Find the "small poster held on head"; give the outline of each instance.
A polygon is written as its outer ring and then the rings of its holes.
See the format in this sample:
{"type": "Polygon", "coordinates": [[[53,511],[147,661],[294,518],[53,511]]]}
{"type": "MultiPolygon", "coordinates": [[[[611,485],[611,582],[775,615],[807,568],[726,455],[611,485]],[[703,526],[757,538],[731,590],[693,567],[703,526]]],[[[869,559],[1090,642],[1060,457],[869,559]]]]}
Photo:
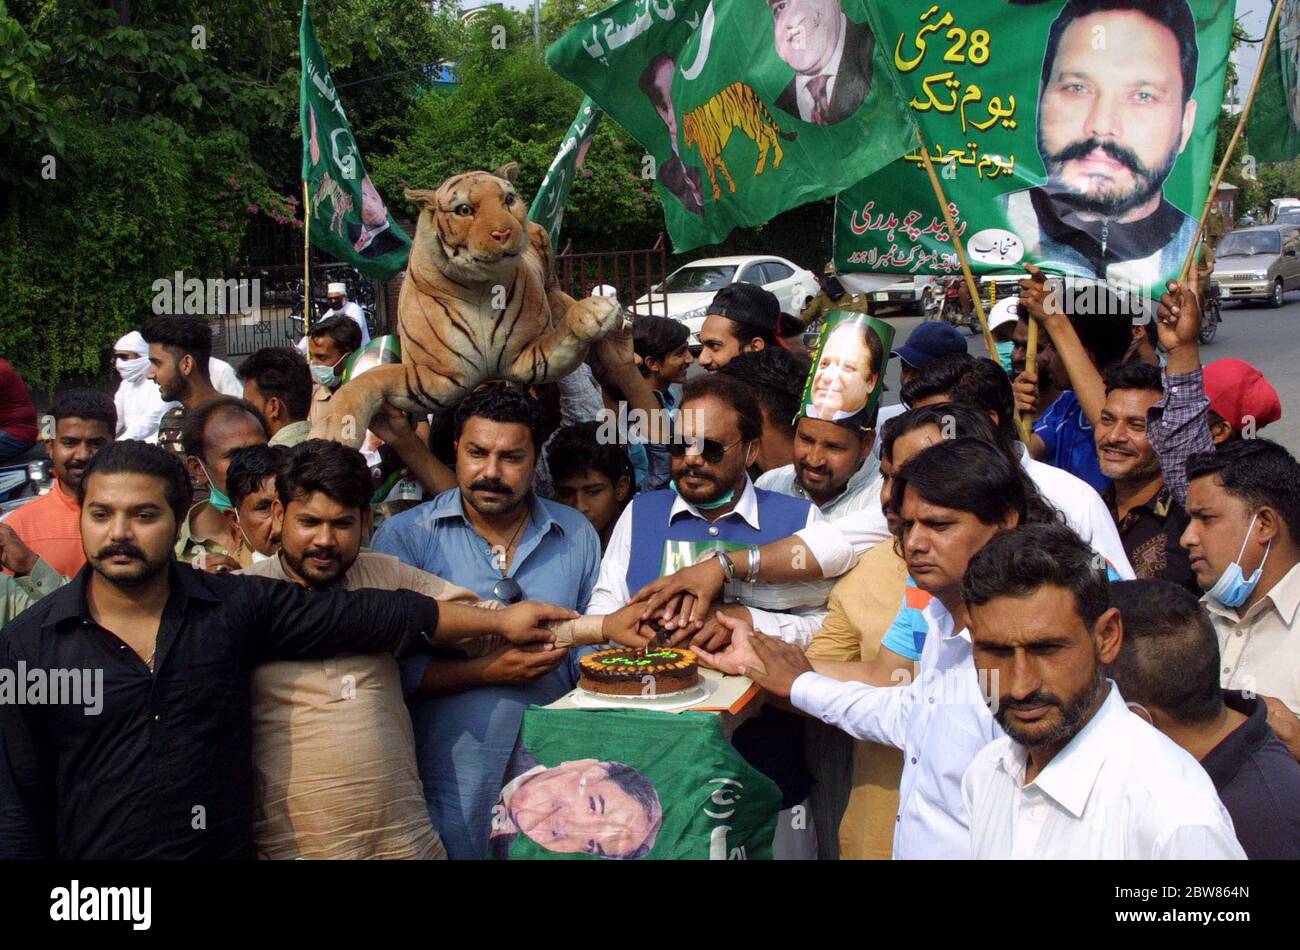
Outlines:
{"type": "Polygon", "coordinates": [[[894,336],[894,328],[888,324],[865,314],[847,311],[832,311],[825,319],[801,403],[801,416],[833,422],[864,432],[874,428],[888,360],[894,336]]]}

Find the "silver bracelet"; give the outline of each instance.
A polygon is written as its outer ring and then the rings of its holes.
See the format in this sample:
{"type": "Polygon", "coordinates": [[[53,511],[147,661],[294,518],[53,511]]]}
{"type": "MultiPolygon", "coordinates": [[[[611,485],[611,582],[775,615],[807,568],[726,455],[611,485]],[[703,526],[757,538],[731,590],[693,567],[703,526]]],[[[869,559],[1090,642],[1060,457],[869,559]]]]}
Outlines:
{"type": "Polygon", "coordinates": [[[727,553],[727,552],[721,549],[717,549],[713,553],[716,558],[720,561],[724,572],[725,583],[730,583],[734,581],[735,571],[735,567],[734,563],[727,553]]]}
{"type": "Polygon", "coordinates": [[[748,571],[744,581],[751,584],[758,580],[761,564],[761,549],[756,545],[751,545],[747,548],[748,560],[748,571]]]}

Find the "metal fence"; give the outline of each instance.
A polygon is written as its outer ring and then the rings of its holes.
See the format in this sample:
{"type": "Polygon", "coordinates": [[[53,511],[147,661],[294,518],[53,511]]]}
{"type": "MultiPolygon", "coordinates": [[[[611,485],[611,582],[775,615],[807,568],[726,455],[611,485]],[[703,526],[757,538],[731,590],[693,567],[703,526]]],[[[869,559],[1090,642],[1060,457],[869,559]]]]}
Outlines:
{"type": "Polygon", "coordinates": [[[617,292],[618,300],[627,307],[644,295],[654,299],[663,299],[662,295],[652,293],[652,288],[662,283],[667,275],[668,254],[665,239],[661,233],[652,247],[643,250],[573,253],[571,241],[556,259],[557,280],[563,291],[576,298],[588,297],[597,286],[612,286],[617,292]]]}
{"type": "MultiPolygon", "coordinates": [[[[296,344],[302,336],[303,286],[301,231],[261,221],[246,237],[239,263],[226,277],[260,282],[257,314],[225,314],[214,318],[219,327],[216,350],[237,359],[265,347],[296,344]]],[[[667,277],[668,250],[662,233],[652,247],[642,250],[574,253],[570,242],[556,260],[556,275],[561,289],[575,298],[587,297],[599,285],[615,287],[619,301],[627,307],[644,295],[663,302],[664,296],[650,291],[667,277]]],[[[348,264],[334,261],[312,249],[312,321],[330,308],[326,296],[327,283],[340,280],[347,285],[349,299],[357,303],[365,313],[373,336],[389,331],[378,304],[383,287],[348,264]]]]}

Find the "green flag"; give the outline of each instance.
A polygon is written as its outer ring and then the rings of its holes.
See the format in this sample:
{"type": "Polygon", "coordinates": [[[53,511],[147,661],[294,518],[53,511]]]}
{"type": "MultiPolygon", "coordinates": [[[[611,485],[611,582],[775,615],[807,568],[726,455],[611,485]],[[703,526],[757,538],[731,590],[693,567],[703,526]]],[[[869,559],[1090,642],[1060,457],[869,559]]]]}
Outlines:
{"type": "Polygon", "coordinates": [[[300,120],[303,140],[302,179],[309,184],[309,205],[303,213],[310,216],[310,239],[315,246],[372,277],[386,279],[405,267],[410,253],[410,239],[391,216],[365,170],[358,148],[304,3],[300,27],[301,74],[300,95],[300,120]]]}
{"type": "Polygon", "coordinates": [[[529,212],[529,219],[543,226],[549,233],[553,247],[558,251],[558,241],[565,207],[570,189],[576,175],[581,169],[587,153],[604,113],[589,97],[585,97],[548,170],[539,187],[529,212]]]}
{"type": "MultiPolygon", "coordinates": [[[[1012,4],[999,0],[964,0],[959,4],[936,4],[929,0],[893,0],[873,5],[894,78],[916,120],[976,274],[1023,274],[1025,261],[1094,289],[1102,278],[1137,308],[1182,269],[1209,188],[1234,12],[1231,0],[1159,0],[1157,14],[1149,0],[1100,4],[1092,0],[1057,0],[1012,4]]],[[[960,271],[957,255],[914,140],[911,154],[841,193],[837,206],[835,257],[839,270],[943,275],[960,271]]]]}
{"type": "Polygon", "coordinates": [[[1300,0],[1279,0],[1283,7],[1272,48],[1268,52],[1255,101],[1250,114],[1247,136],[1250,154],[1259,162],[1286,161],[1300,156],[1300,0]]]}
{"type": "Polygon", "coordinates": [[[911,123],[888,75],[889,53],[868,22],[867,0],[621,0],[576,26],[548,50],[547,62],[562,76],[580,87],[648,151],[641,173],[657,180],[668,230],[677,252],[722,240],[736,226],[759,226],[784,210],[834,194],[902,155],[914,141],[911,123]]]}

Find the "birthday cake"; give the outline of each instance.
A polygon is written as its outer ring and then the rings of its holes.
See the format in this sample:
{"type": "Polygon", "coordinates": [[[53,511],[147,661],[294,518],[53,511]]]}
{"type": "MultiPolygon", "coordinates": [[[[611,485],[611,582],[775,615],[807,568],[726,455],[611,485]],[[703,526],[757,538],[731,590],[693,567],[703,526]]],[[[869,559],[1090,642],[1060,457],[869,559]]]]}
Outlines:
{"type": "Polygon", "coordinates": [[[614,695],[661,695],[683,691],[696,685],[700,678],[697,657],[689,649],[666,647],[651,647],[644,649],[610,649],[583,656],[580,660],[580,687],[592,692],[614,695]]]}

